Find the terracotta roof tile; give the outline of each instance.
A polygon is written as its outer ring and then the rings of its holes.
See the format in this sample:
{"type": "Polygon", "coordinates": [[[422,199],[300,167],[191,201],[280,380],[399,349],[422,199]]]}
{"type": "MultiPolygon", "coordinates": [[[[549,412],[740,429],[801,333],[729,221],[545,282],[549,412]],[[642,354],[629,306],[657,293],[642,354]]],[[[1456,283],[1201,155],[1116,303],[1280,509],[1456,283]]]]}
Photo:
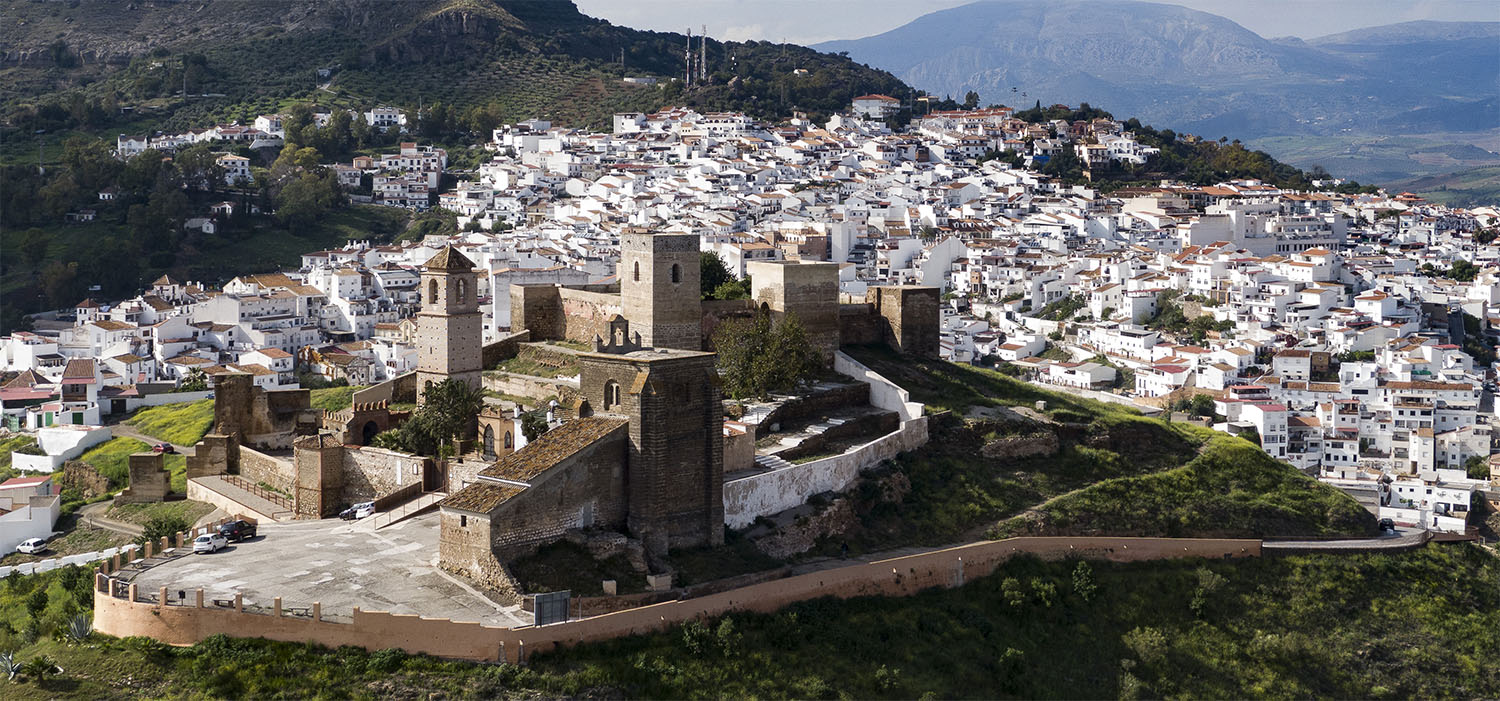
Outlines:
{"type": "Polygon", "coordinates": [[[513,454],[503,457],[494,465],[479,472],[479,476],[524,482],[528,481],[567,458],[628,424],[626,419],[595,416],[578,419],[551,430],[513,454]]]}

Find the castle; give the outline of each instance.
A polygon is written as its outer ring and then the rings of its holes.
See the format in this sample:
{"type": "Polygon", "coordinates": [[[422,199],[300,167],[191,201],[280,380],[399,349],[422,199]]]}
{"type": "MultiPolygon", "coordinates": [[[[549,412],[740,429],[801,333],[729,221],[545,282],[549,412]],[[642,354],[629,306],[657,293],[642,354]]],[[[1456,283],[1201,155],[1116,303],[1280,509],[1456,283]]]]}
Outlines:
{"type": "MultiPolygon", "coordinates": [[[[624,233],[617,285],[516,285],[511,288],[513,330],[526,330],[531,341],[564,340],[589,343],[594,351],[579,354],[579,399],[573,407],[574,418],[510,455],[491,448],[496,431],[481,417],[484,451],[498,458],[471,471],[453,470],[447,475],[452,493],[441,502],[439,565],[502,594],[514,593],[504,564],[576,529],[590,528],[629,533],[654,560],[675,548],[722,544],[724,535],[724,420],[714,353],[709,352],[713,329],[726,320],[756,314],[797,315],[811,342],[829,356],[843,343],[884,343],[909,354],[937,357],[938,290],[918,287],[874,287],[864,304],[839,304],[836,263],[751,262],[752,300],[700,300],[700,246],[697,234],[624,233]]],[[[477,328],[470,306],[452,291],[474,288],[473,265],[451,246],[437,254],[424,270],[422,284],[438,292],[425,299],[419,340],[423,353],[419,382],[472,378],[482,365],[480,344],[468,338],[477,328]],[[427,352],[442,354],[429,362],[427,352]]]]}
{"type": "Polygon", "coordinates": [[[653,569],[673,549],[723,544],[726,519],[726,445],[736,465],[752,459],[754,436],[726,427],[712,338],[718,325],[736,318],[798,316],[811,343],[831,358],[841,345],[882,343],[908,354],[937,357],[938,297],[935,287],[871,287],[865,302],[839,303],[837,265],[823,262],[751,262],[752,299],[701,300],[699,237],[693,235],[635,232],[623,234],[617,283],[594,285],[512,285],[513,334],[484,346],[476,266],[457,247],[445,247],[424,264],[420,281],[423,297],[415,341],[420,355],[417,371],[363,391],[345,411],[321,412],[311,407],[307,390],[262,390],[241,373],[216,377],[215,423],[188,461],[189,497],[210,500],[215,479],[270,485],[289,497],[271,517],[327,518],[351,502],[369,500],[395,505],[428,493],[440,508],[439,564],[507,600],[518,598],[506,564],[581,528],[629,535],[653,569]],[[425,401],[429,387],[452,378],[480,388],[485,367],[516,353],[520,340],[582,343],[591,350],[577,352],[576,392],[555,408],[562,423],[523,445],[514,414],[488,405],[473,420],[474,437],[455,458],[436,460],[370,446],[373,438],[406,418],[388,402],[425,401]]]}

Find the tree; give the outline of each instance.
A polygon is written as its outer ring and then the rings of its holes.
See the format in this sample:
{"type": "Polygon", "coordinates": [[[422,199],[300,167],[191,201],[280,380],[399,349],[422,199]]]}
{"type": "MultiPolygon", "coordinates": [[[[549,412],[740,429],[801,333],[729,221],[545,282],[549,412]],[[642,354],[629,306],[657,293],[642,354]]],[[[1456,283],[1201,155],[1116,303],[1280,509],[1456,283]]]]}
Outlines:
{"type": "Polygon", "coordinates": [[[804,327],[793,313],[788,313],[774,323],[768,314],[758,314],[752,319],[726,322],[714,333],[714,346],[718,354],[718,365],[724,380],[725,391],[735,399],[755,397],[766,399],[771,392],[789,390],[814,376],[823,366],[823,353],[809,343],[804,327]]]}
{"type": "Polygon", "coordinates": [[[437,456],[449,449],[453,440],[472,437],[475,425],[475,418],[483,406],[483,392],[461,380],[448,379],[426,388],[421,407],[398,428],[377,435],[376,446],[426,456],[437,456]]]}
{"type": "Polygon", "coordinates": [[[534,441],[548,430],[548,425],[545,412],[539,408],[521,414],[521,430],[528,442],[534,441]]]}
{"type": "Polygon", "coordinates": [[[722,259],[718,254],[710,251],[705,251],[700,254],[700,289],[702,298],[707,299],[715,298],[714,293],[721,285],[736,280],[722,259]]]}
{"type": "Polygon", "coordinates": [[[1482,480],[1490,479],[1490,471],[1488,462],[1485,456],[1475,455],[1467,459],[1464,464],[1467,477],[1471,479],[1482,480]]]}
{"type": "Polygon", "coordinates": [[[178,392],[188,392],[205,391],[209,388],[206,374],[202,370],[194,369],[184,378],[177,388],[178,392]]]}
{"type": "Polygon", "coordinates": [[[980,97],[977,92],[971,90],[966,93],[963,104],[963,108],[969,110],[975,109],[979,106],[980,97]]]}
{"type": "Polygon", "coordinates": [[[171,538],[177,534],[188,530],[191,526],[182,516],[175,514],[163,514],[151,518],[145,525],[141,536],[136,539],[137,545],[143,545],[148,542],[156,543],[163,537],[171,538]]]}

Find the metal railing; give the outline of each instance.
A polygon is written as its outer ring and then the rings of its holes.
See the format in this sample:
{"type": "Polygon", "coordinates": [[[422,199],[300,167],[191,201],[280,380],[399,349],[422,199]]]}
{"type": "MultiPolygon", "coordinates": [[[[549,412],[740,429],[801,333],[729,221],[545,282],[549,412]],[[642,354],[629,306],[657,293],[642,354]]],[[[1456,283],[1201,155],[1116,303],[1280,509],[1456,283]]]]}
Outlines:
{"type": "Polygon", "coordinates": [[[287,510],[293,509],[293,500],[284,494],[267,489],[251,482],[238,475],[223,475],[230,484],[287,510]]]}

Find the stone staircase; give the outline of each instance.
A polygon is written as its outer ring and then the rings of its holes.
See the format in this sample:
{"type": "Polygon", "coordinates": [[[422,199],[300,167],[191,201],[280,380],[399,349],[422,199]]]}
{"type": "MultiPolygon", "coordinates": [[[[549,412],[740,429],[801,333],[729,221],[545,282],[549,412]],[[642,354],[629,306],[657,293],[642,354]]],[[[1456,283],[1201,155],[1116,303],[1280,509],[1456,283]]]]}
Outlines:
{"type": "Polygon", "coordinates": [[[754,459],[754,464],[758,469],[766,471],[771,471],[785,468],[793,466],[793,463],[774,455],[756,455],[754,459]]]}

